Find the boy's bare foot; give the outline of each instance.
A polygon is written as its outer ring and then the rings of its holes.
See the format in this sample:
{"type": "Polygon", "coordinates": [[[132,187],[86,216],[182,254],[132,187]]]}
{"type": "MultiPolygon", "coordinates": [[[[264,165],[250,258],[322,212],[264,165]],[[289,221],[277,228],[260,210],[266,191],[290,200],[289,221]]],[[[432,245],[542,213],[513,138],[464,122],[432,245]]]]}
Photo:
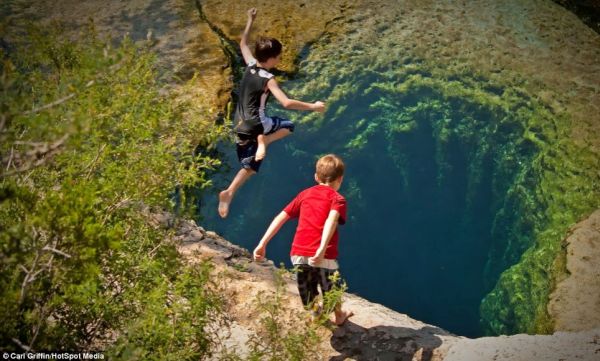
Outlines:
{"type": "Polygon", "coordinates": [[[355,314],[351,311],[338,311],[334,312],[334,319],[333,323],[338,326],[340,326],[350,317],[354,315],[355,314]]]}
{"type": "Polygon", "coordinates": [[[257,152],[256,150],[255,159],[257,161],[259,161],[264,159],[266,155],[266,145],[263,143],[258,143],[257,152]]]}
{"type": "Polygon", "coordinates": [[[218,211],[219,215],[223,218],[226,218],[228,214],[229,208],[232,198],[231,192],[227,190],[225,190],[219,193],[219,200],[218,211]]]}

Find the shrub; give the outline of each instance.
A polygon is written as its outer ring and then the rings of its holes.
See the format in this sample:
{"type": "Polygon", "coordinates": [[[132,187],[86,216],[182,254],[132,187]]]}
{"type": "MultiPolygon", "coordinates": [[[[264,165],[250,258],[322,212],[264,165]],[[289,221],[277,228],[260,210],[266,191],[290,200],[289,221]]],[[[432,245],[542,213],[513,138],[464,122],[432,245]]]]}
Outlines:
{"type": "MultiPolygon", "coordinates": [[[[0,171],[0,287],[2,294],[0,302],[0,346],[6,350],[105,350],[115,359],[198,359],[210,355],[216,337],[206,330],[216,322],[224,322],[221,298],[210,279],[210,264],[188,265],[180,260],[169,230],[152,225],[145,210],[149,207],[174,208],[173,191],[180,187],[204,187],[209,183],[204,173],[219,164],[218,160],[193,152],[203,125],[198,122],[191,132],[189,119],[184,119],[186,105],[169,96],[160,95],[152,52],[143,44],[135,44],[126,38],[116,47],[114,41],[96,36],[92,25],[75,39],[64,33],[59,25],[48,28],[29,27],[25,35],[13,39],[14,43],[0,49],[3,61],[1,66],[0,171]]],[[[204,127],[208,138],[221,131],[218,127],[204,127]]],[[[190,204],[181,193],[178,206],[190,204]]],[[[184,214],[191,209],[179,207],[184,214]]]]}

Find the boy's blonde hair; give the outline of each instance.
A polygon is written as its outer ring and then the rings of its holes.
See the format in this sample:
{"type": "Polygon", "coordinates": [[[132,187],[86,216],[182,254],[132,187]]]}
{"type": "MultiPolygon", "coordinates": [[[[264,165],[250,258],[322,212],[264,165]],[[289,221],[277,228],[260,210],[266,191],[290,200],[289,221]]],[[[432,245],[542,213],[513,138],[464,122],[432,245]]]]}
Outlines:
{"type": "Polygon", "coordinates": [[[342,177],[344,173],[345,167],[344,163],[341,158],[334,154],[329,154],[322,157],[317,161],[316,166],[316,175],[318,180],[323,183],[329,183],[333,182],[342,177]]]}

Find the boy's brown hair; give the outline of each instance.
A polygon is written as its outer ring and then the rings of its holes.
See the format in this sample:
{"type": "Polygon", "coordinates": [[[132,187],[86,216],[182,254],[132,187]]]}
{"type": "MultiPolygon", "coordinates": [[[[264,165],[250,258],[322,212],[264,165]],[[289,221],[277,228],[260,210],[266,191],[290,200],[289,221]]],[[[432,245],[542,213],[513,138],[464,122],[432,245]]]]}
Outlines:
{"type": "Polygon", "coordinates": [[[260,62],[266,62],[269,58],[276,57],[281,53],[282,49],[282,44],[278,40],[274,38],[264,37],[259,37],[256,42],[255,47],[255,55],[256,59],[260,62]]]}
{"type": "Polygon", "coordinates": [[[322,157],[317,161],[316,166],[316,175],[319,181],[323,183],[330,183],[335,181],[343,176],[345,168],[344,162],[341,158],[334,154],[329,154],[322,157]]]}

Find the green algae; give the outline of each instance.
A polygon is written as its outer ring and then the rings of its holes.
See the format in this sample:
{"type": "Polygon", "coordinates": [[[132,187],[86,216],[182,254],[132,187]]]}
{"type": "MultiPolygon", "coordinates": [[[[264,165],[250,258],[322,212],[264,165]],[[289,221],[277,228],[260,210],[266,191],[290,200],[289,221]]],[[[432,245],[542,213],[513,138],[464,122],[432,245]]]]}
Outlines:
{"type": "Polygon", "coordinates": [[[548,298],[559,276],[565,273],[562,240],[571,226],[598,207],[600,192],[598,180],[598,158],[589,150],[576,144],[565,137],[552,144],[547,145],[531,164],[537,178],[533,198],[527,200],[529,207],[544,213],[544,223],[531,214],[530,219],[536,226],[536,243],[522,254],[520,262],[503,273],[493,291],[483,300],[481,308],[482,315],[492,333],[510,333],[517,332],[540,333],[549,333],[553,331],[553,322],[547,311],[548,298]]]}
{"type": "MultiPolygon", "coordinates": [[[[427,133],[435,139],[434,156],[438,169],[437,183],[441,188],[451,176],[455,161],[449,155],[453,149],[460,148],[468,156],[466,204],[475,204],[486,167],[493,167],[491,212],[495,215],[490,230],[492,242],[484,274],[490,293],[482,300],[480,311],[485,332],[489,334],[553,332],[553,325],[546,308],[549,295],[558,279],[564,272],[564,253],[561,243],[569,227],[600,205],[599,156],[571,139],[571,115],[555,111],[543,99],[559,98],[552,89],[545,89],[543,84],[530,85],[531,81],[515,71],[490,73],[459,61],[444,65],[444,59],[421,58],[417,55],[420,50],[390,39],[403,32],[401,25],[387,27],[380,24],[381,28],[353,30],[343,37],[326,37],[313,45],[305,61],[300,63],[299,82],[290,82],[290,95],[300,98],[326,99],[329,109],[325,116],[309,114],[299,118],[304,131],[326,140],[332,150],[357,159],[361,152],[374,143],[384,141],[386,150],[401,171],[398,186],[407,191],[411,190],[410,178],[411,155],[415,152],[406,141],[420,133],[427,133]],[[531,92],[541,87],[546,95],[531,92]],[[348,104],[361,104],[365,106],[348,108],[348,104]]],[[[358,207],[366,207],[371,200],[366,198],[355,179],[348,179],[349,197],[359,201],[358,207]]],[[[307,157],[307,151],[285,145],[292,156],[307,157]]],[[[263,197],[267,192],[263,186],[259,192],[263,197]]]]}
{"type": "MultiPolygon", "coordinates": [[[[327,73],[326,64],[318,61],[306,63],[306,72],[315,78],[292,91],[299,95],[310,94],[319,98],[326,96],[329,108],[324,118],[314,114],[301,117],[301,122],[311,125],[310,132],[317,132],[329,123],[336,123],[340,128],[335,141],[345,139],[344,148],[348,155],[359,152],[382,131],[388,141],[388,151],[396,161],[396,165],[406,171],[399,183],[403,189],[411,189],[407,172],[408,154],[397,137],[419,132],[425,118],[431,123],[431,134],[436,140],[435,160],[439,167],[438,184],[442,184],[452,166],[452,161],[445,158],[450,146],[470,147],[469,156],[467,203],[472,203],[481,175],[481,169],[488,162],[494,162],[493,202],[490,207],[495,215],[491,232],[492,244],[484,276],[491,291],[482,301],[480,311],[485,334],[548,333],[553,331],[552,321],[547,311],[548,298],[559,276],[564,273],[564,254],[561,243],[570,226],[599,206],[600,190],[598,156],[569,138],[570,120],[568,114],[557,114],[522,88],[523,79],[511,79],[513,86],[492,81],[481,75],[456,74],[441,69],[424,60],[391,69],[372,69],[368,67],[361,74],[334,67],[327,73]],[[362,110],[347,111],[347,104],[363,101],[367,106],[362,110]],[[414,104],[406,103],[409,98],[422,99],[414,104]]],[[[352,193],[361,193],[354,184],[352,193]]]]}

